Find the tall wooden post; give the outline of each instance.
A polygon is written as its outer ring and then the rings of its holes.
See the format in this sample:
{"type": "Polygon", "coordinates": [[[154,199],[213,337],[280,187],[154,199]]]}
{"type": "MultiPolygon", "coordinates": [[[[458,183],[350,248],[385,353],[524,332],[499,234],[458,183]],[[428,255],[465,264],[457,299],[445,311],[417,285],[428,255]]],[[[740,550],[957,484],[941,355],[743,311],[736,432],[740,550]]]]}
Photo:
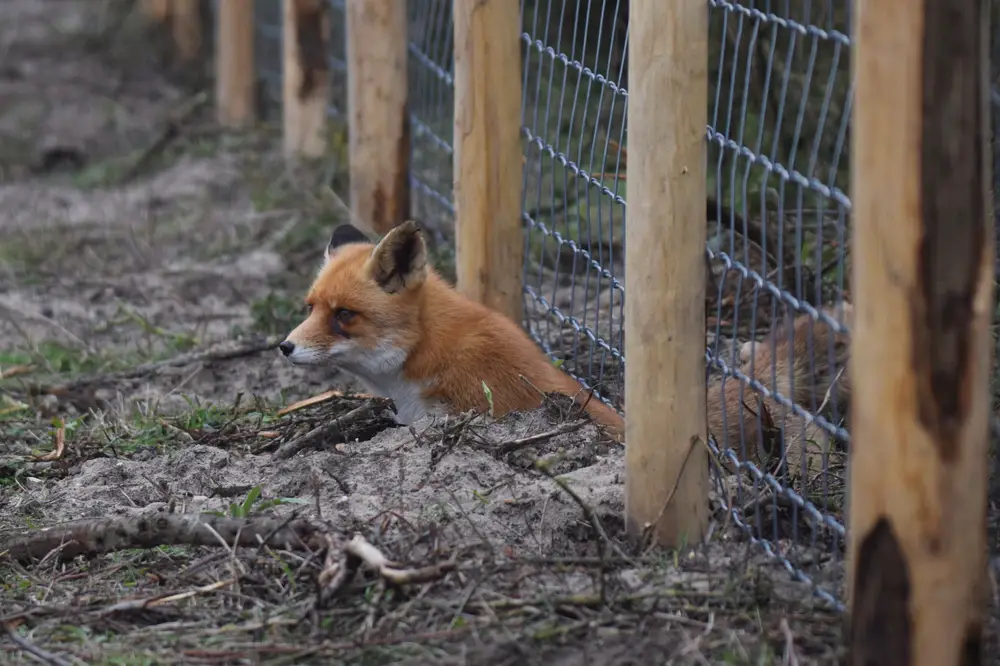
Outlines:
{"type": "Polygon", "coordinates": [[[179,60],[183,63],[193,60],[197,56],[202,44],[202,34],[201,17],[197,0],[172,0],[170,15],[173,38],[179,60]]]}
{"type": "Polygon", "coordinates": [[[283,0],[283,127],[284,149],[287,157],[319,157],[325,153],[327,145],[327,108],[330,91],[330,72],[328,62],[329,9],[327,0],[283,0]]]}
{"type": "Polygon", "coordinates": [[[629,157],[629,191],[626,227],[625,324],[626,356],[626,528],[631,538],[647,537],[669,548],[701,541],[708,527],[708,477],[705,362],[706,142],[705,133],[708,85],[708,5],[701,0],[632,0],[629,15],[630,42],[627,56],[630,82],[628,135],[629,157]]]}
{"type": "Polygon", "coordinates": [[[170,31],[170,50],[169,55],[177,64],[185,65],[197,56],[202,45],[202,28],[198,0],[141,0],[140,8],[150,20],[160,23],[170,31]]]}
{"type": "Polygon", "coordinates": [[[223,0],[219,3],[217,20],[216,97],[218,122],[224,126],[239,127],[253,122],[255,114],[255,97],[256,83],[254,61],[254,0],[223,0]]]}
{"type": "Polygon", "coordinates": [[[853,252],[855,319],[850,370],[853,382],[849,534],[850,663],[858,665],[956,666],[982,663],[982,619],[986,589],[986,503],[989,391],[992,357],[989,327],[995,303],[992,284],[994,249],[989,148],[988,66],[989,12],[987,0],[855,0],[856,52],[853,61],[856,84],[852,138],[853,252]]]}
{"type": "Polygon", "coordinates": [[[407,39],[407,0],[348,0],[346,7],[347,40],[350,186],[350,207],[355,220],[381,236],[410,216],[410,173],[411,133],[408,103],[407,39]]]}
{"type": "Polygon", "coordinates": [[[520,324],[523,314],[521,274],[523,258],[523,233],[521,220],[522,148],[520,139],[522,82],[519,3],[508,0],[457,0],[453,6],[455,27],[454,164],[456,215],[456,287],[460,292],[505,314],[520,324]]]}

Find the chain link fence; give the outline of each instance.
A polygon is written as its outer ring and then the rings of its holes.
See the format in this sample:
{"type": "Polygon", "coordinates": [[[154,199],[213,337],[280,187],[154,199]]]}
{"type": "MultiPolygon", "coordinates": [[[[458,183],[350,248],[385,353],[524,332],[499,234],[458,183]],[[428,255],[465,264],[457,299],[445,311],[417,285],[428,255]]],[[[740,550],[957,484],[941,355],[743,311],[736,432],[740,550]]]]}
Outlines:
{"type": "MultiPolygon", "coordinates": [[[[850,384],[846,365],[850,336],[850,217],[851,3],[828,0],[707,0],[710,18],[709,106],[706,110],[708,177],[706,269],[708,273],[706,361],[715,501],[725,519],[833,606],[843,610],[840,587],[845,543],[845,512],[850,384]]],[[[521,0],[524,159],[522,216],[526,240],[523,267],[525,327],[538,344],[606,402],[624,411],[624,228],[628,185],[626,144],[628,0],[521,0]]],[[[412,128],[412,212],[440,239],[451,240],[454,209],[452,194],[453,52],[452,3],[447,0],[409,0],[409,93],[412,128]]],[[[257,2],[259,73],[273,99],[280,99],[280,4],[257,2]]],[[[332,115],[345,119],[344,0],[333,0],[331,6],[332,115]]],[[[1000,151],[994,150],[996,175],[1000,179],[1000,151]]],[[[995,108],[1000,108],[1000,92],[993,93],[995,108]]]]}
{"type": "MultiPolygon", "coordinates": [[[[808,583],[830,571],[824,556],[805,557],[798,551],[819,549],[837,561],[843,555],[846,454],[849,438],[842,416],[849,399],[844,375],[849,334],[844,315],[850,272],[848,210],[850,83],[849,3],[738,3],[710,0],[712,93],[708,136],[709,192],[714,198],[708,247],[715,287],[711,290],[709,365],[724,379],[718,406],[723,425],[715,435],[719,456],[743,473],[718,481],[727,492],[730,517],[795,576],[808,583]],[[748,461],[749,447],[756,445],[772,463],[765,468],[748,461]],[[754,340],[749,352],[741,355],[741,343],[754,340]]],[[[836,604],[835,590],[820,585],[816,592],[836,604]]]]}

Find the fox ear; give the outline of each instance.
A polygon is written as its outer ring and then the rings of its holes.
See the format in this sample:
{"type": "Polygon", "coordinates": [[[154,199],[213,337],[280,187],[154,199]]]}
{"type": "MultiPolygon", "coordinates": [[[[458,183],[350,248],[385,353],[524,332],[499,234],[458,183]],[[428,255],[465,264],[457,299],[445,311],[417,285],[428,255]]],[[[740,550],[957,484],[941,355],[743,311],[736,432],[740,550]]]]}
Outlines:
{"type": "Polygon", "coordinates": [[[371,240],[362,231],[350,224],[342,224],[335,228],[325,251],[325,257],[328,261],[338,249],[345,244],[354,243],[371,243],[371,240]]]}
{"type": "Polygon", "coordinates": [[[428,274],[426,244],[419,228],[413,220],[407,220],[389,231],[378,244],[369,260],[370,275],[383,290],[391,294],[416,288],[423,284],[428,274]]]}

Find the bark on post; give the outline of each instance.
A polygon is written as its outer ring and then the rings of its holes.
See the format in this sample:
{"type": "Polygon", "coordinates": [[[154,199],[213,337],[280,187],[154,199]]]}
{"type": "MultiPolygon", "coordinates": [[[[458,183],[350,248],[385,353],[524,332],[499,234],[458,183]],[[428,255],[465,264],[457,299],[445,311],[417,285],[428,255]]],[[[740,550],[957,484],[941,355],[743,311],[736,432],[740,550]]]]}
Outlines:
{"type": "Polygon", "coordinates": [[[986,588],[986,503],[989,397],[992,346],[989,328],[995,303],[992,286],[994,249],[987,93],[989,10],[986,0],[855,0],[856,49],[852,168],[855,325],[850,372],[853,378],[849,535],[850,664],[862,665],[953,666],[979,664],[982,659],[982,619],[986,588]]]}
{"type": "Polygon", "coordinates": [[[705,129],[708,88],[708,5],[702,0],[634,0],[630,3],[628,65],[632,87],[629,93],[629,191],[626,230],[626,267],[625,334],[627,354],[626,387],[626,526],[631,539],[649,538],[666,548],[696,543],[702,539],[708,526],[708,480],[705,349],[706,149],[705,129]]]}
{"type": "Polygon", "coordinates": [[[291,159],[299,157],[319,157],[325,153],[327,145],[327,108],[330,89],[330,74],[328,62],[328,36],[330,28],[328,3],[324,0],[283,0],[283,133],[285,156],[291,159]]]}
{"type": "Polygon", "coordinates": [[[350,0],[346,6],[347,40],[350,186],[350,207],[355,220],[381,236],[410,216],[410,172],[411,132],[408,102],[407,39],[407,5],[405,0],[350,0]]]}

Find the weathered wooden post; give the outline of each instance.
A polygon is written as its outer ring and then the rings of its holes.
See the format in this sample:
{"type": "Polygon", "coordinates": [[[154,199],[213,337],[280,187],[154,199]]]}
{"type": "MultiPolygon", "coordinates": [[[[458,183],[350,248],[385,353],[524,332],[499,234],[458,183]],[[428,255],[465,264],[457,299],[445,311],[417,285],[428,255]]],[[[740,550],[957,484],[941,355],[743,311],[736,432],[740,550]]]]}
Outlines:
{"type": "Polygon", "coordinates": [[[855,92],[852,145],[854,331],[850,371],[853,380],[849,534],[850,663],[855,665],[964,666],[982,663],[982,620],[986,590],[986,504],[989,395],[992,349],[989,327],[995,303],[993,288],[994,243],[989,150],[988,64],[989,6],[985,0],[855,0],[855,92]]]}
{"type": "Polygon", "coordinates": [[[407,41],[407,0],[348,0],[346,5],[347,33],[350,192],[350,208],[356,221],[383,235],[410,215],[410,171],[411,133],[408,100],[407,41]]]}
{"type": "Polygon", "coordinates": [[[327,149],[327,108],[330,91],[330,72],[328,62],[329,7],[325,0],[283,0],[283,133],[285,154],[289,158],[322,156],[327,149]]]}

